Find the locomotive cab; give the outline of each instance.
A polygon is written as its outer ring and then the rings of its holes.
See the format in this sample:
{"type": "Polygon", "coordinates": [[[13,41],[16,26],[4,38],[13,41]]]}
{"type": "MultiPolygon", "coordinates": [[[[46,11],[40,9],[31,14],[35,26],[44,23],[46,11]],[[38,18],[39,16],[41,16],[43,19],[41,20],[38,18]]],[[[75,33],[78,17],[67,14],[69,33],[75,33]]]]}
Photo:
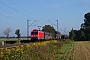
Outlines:
{"type": "Polygon", "coordinates": [[[32,30],[31,35],[31,40],[37,40],[38,38],[38,32],[33,32],[32,30]]]}

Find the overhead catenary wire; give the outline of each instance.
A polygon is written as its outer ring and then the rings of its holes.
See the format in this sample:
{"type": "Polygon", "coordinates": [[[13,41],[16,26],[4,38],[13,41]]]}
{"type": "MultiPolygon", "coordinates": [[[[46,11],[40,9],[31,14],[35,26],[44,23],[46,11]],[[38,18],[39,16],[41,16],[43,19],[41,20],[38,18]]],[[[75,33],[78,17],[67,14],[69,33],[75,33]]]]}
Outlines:
{"type": "Polygon", "coordinates": [[[12,9],[28,17],[33,18],[29,16],[16,9],[9,6],[5,4],[0,1],[0,4],[7,6],[7,7],[12,9]]]}
{"type": "Polygon", "coordinates": [[[10,2],[17,6],[17,10],[18,10],[18,6],[10,0],[9,0],[10,2]]]}
{"type": "MultiPolygon", "coordinates": [[[[20,11],[19,10],[9,6],[7,4],[3,3],[0,1],[0,5],[1,4],[13,10],[18,12],[19,13],[23,14],[23,15],[31,18],[35,20],[38,20],[40,22],[38,19],[33,18],[30,16],[29,16],[26,14],[20,11]]],[[[19,9],[20,7],[14,3],[14,5],[16,5],[19,9]]],[[[21,9],[27,12],[28,14],[29,12],[23,9],[21,9]]],[[[31,14],[31,13],[30,12],[30,14],[31,14]]],[[[43,23],[42,22],[42,24],[43,24],[43,23]]]]}
{"type": "Polygon", "coordinates": [[[7,17],[18,21],[25,23],[24,21],[20,20],[17,19],[10,16],[5,15],[0,13],[0,15],[5,16],[3,17],[7,17]]]}
{"type": "MultiPolygon", "coordinates": [[[[36,18],[36,16],[31,13],[28,11],[19,6],[15,3],[13,1],[9,0],[9,1],[15,5],[15,7],[16,5],[18,9],[19,8],[28,13],[31,15],[35,16],[36,18]]],[[[37,18],[44,20],[44,19],[37,17],[37,18]]],[[[35,20],[36,20],[38,19],[32,18],[35,20]]],[[[39,21],[40,20],[38,20],[38,21],[39,21]]]]}
{"type": "Polygon", "coordinates": [[[14,14],[9,12],[2,9],[0,9],[2,11],[7,13],[11,15],[14,15],[18,17],[26,19],[26,18],[19,16],[18,16],[14,14]]]}
{"type": "MultiPolygon", "coordinates": [[[[12,4],[13,3],[16,7],[17,5],[17,10],[19,8],[28,13],[29,13],[29,14],[34,16],[34,15],[26,10],[19,6],[15,3],[13,1],[9,0],[12,4]]],[[[34,20],[38,20],[32,17],[30,18],[33,18],[34,20]]],[[[35,17],[36,17],[36,16],[35,15],[35,17]]]]}
{"type": "Polygon", "coordinates": [[[32,15],[32,14],[21,7],[17,5],[17,4],[10,0],[9,0],[10,2],[19,8],[28,13],[32,15]]]}
{"type": "MultiPolygon", "coordinates": [[[[7,5],[1,2],[0,1],[1,4],[6,6],[7,7],[12,9],[28,17],[33,18],[23,13],[18,10],[7,5]]],[[[8,16],[1,14],[2,15],[10,18],[12,17],[8,16]]],[[[32,18],[36,21],[38,20],[36,19],[32,18]]],[[[15,5],[17,6],[16,3],[15,5]]],[[[10,13],[9,12],[9,14],[10,14],[10,13]]],[[[15,18],[14,17],[14,19],[15,19],[15,18]]],[[[34,23],[34,22],[33,21],[33,23],[34,23]]]]}
{"type": "Polygon", "coordinates": [[[48,19],[49,22],[56,26],[58,26],[52,22],[49,20],[48,19]]]}

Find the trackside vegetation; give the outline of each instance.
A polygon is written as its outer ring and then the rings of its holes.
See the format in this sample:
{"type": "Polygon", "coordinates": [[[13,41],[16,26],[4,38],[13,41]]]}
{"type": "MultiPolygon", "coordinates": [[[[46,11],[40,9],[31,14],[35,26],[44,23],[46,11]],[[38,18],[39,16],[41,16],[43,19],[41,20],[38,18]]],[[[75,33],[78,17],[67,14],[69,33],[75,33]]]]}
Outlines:
{"type": "Polygon", "coordinates": [[[36,43],[28,44],[25,46],[19,46],[14,48],[8,49],[7,48],[3,49],[4,48],[0,49],[0,60],[72,60],[73,56],[73,54],[72,56],[73,50],[74,42],[73,42],[69,40],[63,40],[61,41],[53,40],[51,41],[37,42],[36,43]]]}

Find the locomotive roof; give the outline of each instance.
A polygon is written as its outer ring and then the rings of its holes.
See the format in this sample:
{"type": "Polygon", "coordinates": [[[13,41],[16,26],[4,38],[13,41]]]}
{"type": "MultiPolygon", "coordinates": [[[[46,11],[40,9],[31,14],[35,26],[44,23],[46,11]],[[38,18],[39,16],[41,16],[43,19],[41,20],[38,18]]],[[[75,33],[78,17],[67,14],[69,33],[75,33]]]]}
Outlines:
{"type": "Polygon", "coordinates": [[[34,31],[44,32],[43,31],[35,29],[33,31],[32,29],[32,33],[34,31]]]}

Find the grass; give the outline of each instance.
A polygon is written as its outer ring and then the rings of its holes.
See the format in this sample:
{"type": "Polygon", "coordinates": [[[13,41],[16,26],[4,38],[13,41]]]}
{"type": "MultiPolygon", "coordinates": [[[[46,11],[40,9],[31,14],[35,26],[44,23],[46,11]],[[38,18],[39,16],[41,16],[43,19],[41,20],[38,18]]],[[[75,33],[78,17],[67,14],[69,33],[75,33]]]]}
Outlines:
{"type": "Polygon", "coordinates": [[[2,45],[2,41],[0,41],[0,47],[2,45]]]}
{"type": "Polygon", "coordinates": [[[72,60],[73,56],[72,57],[73,51],[74,42],[70,42],[70,43],[65,45],[65,46],[60,49],[62,50],[60,50],[62,55],[61,56],[59,59],[66,60],[72,60]]]}

